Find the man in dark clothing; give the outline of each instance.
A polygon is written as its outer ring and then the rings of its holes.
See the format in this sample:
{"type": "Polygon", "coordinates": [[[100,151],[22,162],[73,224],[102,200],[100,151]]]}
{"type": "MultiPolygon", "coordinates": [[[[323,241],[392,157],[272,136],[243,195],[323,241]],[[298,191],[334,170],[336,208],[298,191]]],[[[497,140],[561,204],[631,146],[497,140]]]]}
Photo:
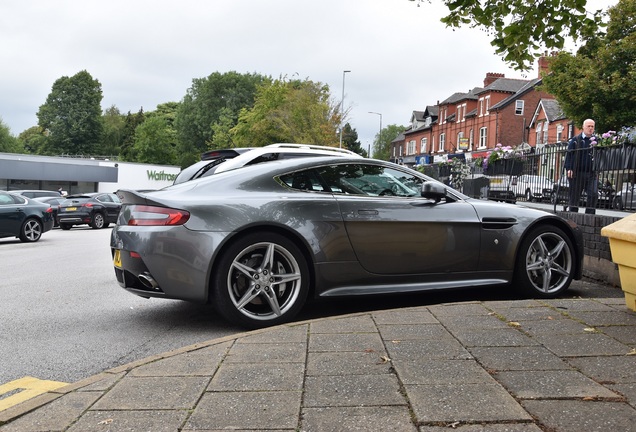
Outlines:
{"type": "Polygon", "coordinates": [[[583,122],[583,132],[569,140],[565,161],[566,174],[569,184],[569,211],[574,212],[578,212],[578,207],[582,192],[585,190],[587,196],[586,209],[586,213],[590,214],[594,214],[597,201],[598,186],[597,179],[593,164],[593,149],[591,142],[597,140],[593,139],[595,127],[595,121],[588,119],[583,122]]]}

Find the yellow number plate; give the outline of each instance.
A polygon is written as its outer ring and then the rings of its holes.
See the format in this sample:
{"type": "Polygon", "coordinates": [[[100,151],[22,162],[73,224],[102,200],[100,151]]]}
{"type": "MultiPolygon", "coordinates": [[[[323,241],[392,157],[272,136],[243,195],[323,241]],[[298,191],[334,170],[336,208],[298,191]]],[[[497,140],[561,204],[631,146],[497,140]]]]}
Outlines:
{"type": "Polygon", "coordinates": [[[70,207],[66,208],[66,211],[75,211],[78,209],[75,207],[70,207]]]}
{"type": "Polygon", "coordinates": [[[114,266],[120,268],[122,267],[121,256],[121,251],[119,250],[115,250],[113,262],[114,262],[114,266]]]}

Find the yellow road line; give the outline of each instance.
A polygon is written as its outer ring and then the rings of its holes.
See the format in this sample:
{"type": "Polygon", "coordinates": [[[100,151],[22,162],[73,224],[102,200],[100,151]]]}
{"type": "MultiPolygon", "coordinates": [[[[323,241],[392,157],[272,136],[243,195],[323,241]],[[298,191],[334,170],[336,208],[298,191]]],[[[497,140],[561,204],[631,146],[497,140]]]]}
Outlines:
{"type": "Polygon", "coordinates": [[[39,395],[67,385],[67,383],[54,381],[42,380],[28,376],[23,378],[15,380],[0,386],[0,411],[2,411],[39,395]],[[2,395],[13,391],[17,391],[16,393],[3,399],[2,395]]]}

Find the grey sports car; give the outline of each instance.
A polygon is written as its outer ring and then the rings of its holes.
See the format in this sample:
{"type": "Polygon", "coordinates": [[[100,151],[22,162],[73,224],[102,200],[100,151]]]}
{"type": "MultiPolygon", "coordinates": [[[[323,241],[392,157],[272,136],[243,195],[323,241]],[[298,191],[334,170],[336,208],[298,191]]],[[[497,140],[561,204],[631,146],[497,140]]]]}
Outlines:
{"type": "Polygon", "coordinates": [[[581,232],[573,223],[550,213],[515,205],[472,199],[414,170],[383,161],[348,157],[318,157],[283,160],[248,166],[147,193],[125,190],[117,191],[124,203],[110,241],[116,277],[121,287],[140,296],[213,303],[220,314],[231,321],[253,329],[289,321],[309,298],[386,294],[506,284],[533,297],[553,298],[568,288],[572,280],[581,278],[583,253],[581,232]]]}

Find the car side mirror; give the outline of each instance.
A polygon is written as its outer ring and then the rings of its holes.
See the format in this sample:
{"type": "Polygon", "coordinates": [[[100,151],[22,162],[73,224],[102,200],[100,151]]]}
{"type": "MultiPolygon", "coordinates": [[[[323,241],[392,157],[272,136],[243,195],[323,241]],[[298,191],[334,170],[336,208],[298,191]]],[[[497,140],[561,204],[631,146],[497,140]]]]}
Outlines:
{"type": "Polygon", "coordinates": [[[434,200],[435,202],[439,202],[441,199],[446,197],[446,188],[441,184],[437,182],[427,181],[422,184],[421,193],[421,197],[434,200]]]}

